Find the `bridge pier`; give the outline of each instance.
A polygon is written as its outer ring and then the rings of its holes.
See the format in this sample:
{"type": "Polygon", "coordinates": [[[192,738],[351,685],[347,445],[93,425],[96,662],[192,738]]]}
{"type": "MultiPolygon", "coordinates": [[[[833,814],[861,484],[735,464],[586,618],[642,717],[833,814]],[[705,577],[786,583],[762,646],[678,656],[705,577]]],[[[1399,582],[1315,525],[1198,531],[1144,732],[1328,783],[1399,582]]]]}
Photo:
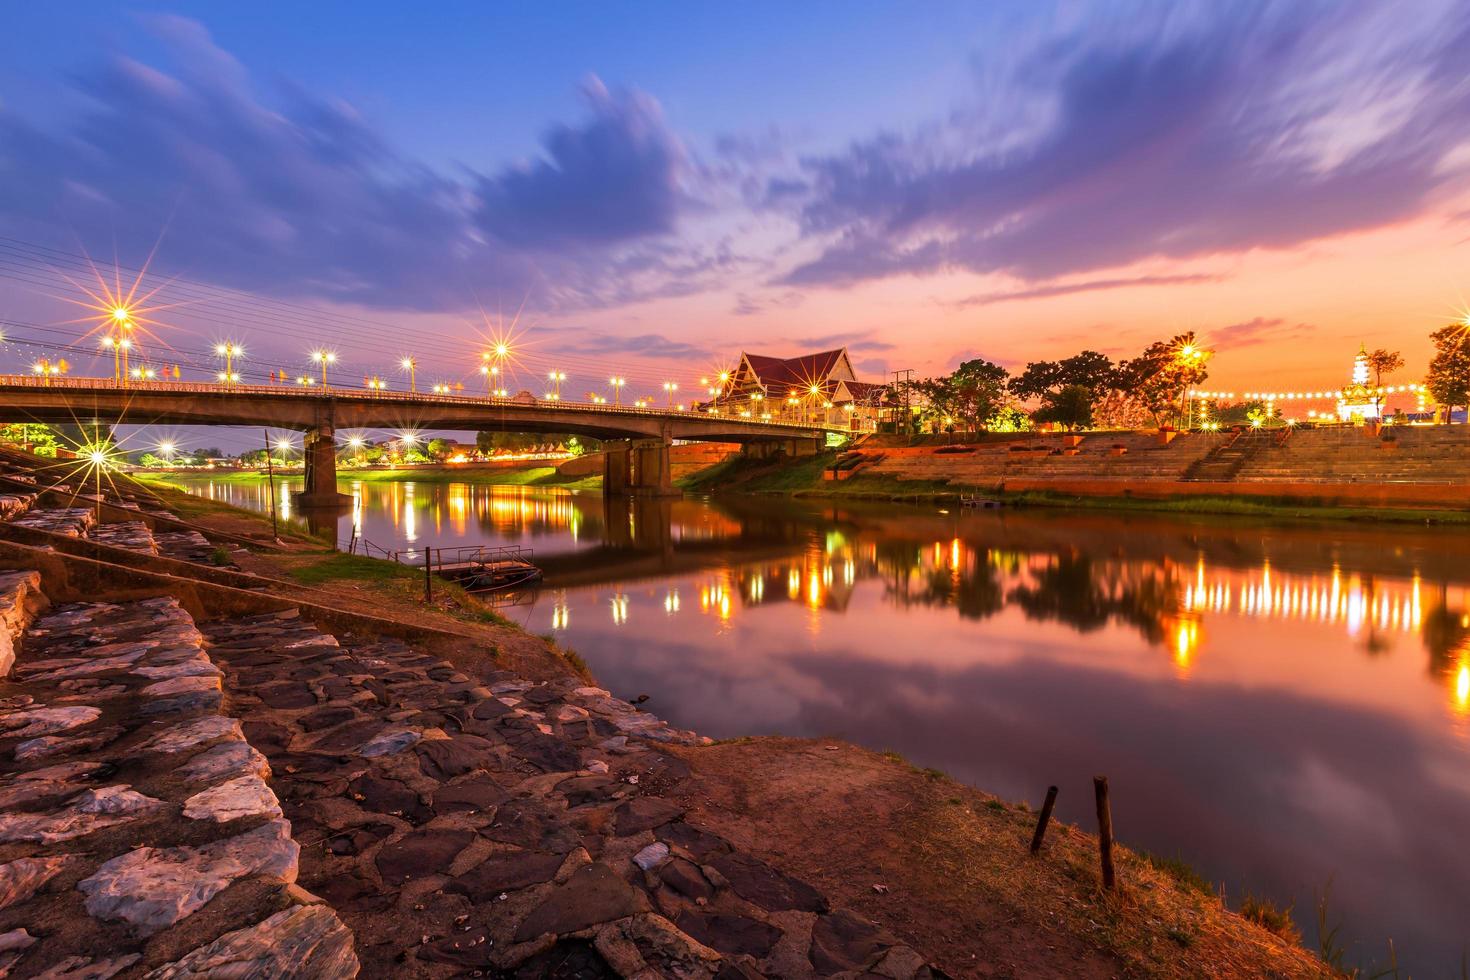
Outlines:
{"type": "Polygon", "coordinates": [[[782,455],[791,459],[815,455],[823,449],[824,441],[816,438],[792,438],[781,440],[750,442],[743,447],[742,454],[753,459],[772,459],[782,455]]]}
{"type": "Polygon", "coordinates": [[[604,470],[603,489],[605,495],[680,496],[683,492],[672,486],[670,456],[671,440],[645,441],[618,441],[604,442],[604,470]]]}
{"type": "Polygon", "coordinates": [[[304,469],[304,489],[294,496],[298,506],[305,508],[320,507],[338,507],[350,504],[352,497],[338,492],[336,474],[336,453],[333,428],[323,425],[309,430],[305,433],[303,441],[304,469]]]}

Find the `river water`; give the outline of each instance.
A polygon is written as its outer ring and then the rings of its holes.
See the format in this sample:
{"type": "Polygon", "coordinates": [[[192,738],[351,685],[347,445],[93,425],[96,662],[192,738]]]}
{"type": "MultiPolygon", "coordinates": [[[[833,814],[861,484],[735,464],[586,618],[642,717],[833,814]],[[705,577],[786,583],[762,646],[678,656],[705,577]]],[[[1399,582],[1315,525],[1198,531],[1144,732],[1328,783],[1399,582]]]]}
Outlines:
{"type": "MultiPolygon", "coordinates": [[[[491,543],[525,545],[546,572],[545,586],[501,608],[508,616],[582,654],[599,680],[621,696],[651,695],[649,707],[670,722],[715,737],[757,734],[839,737],[940,769],[1000,796],[1038,804],[1049,783],[1060,785],[1059,816],[1092,829],[1091,776],[1110,777],[1116,833],[1128,845],[1187,861],[1235,898],[1248,891],[1291,906],[1309,947],[1316,943],[1316,895],[1330,884],[1329,919],[1341,923],[1355,963],[1384,962],[1391,937],[1401,966],[1418,976],[1457,975],[1470,938],[1470,533],[1451,529],[1340,524],[1275,526],[1238,520],[1040,511],[946,512],[943,508],[753,500],[605,501],[596,493],[455,483],[364,483],[342,480],[356,503],[337,523],[338,542],[357,536],[390,551],[491,543]]],[[[269,507],[264,485],[220,482],[188,478],[194,491],[258,511],[269,507]]],[[[289,514],[290,482],[277,488],[289,514]]]]}

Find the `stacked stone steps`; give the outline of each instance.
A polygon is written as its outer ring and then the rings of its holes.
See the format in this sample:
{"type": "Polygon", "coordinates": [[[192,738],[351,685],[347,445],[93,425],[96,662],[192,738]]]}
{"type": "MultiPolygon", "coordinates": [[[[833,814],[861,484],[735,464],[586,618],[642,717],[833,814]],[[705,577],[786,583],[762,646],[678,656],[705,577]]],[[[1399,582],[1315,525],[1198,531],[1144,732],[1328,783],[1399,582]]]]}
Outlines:
{"type": "Polygon", "coordinates": [[[94,508],[78,507],[50,508],[33,508],[9,520],[15,525],[78,538],[85,536],[87,532],[96,522],[96,514],[94,508]]]}
{"type": "Polygon", "coordinates": [[[1358,430],[1297,431],[1281,444],[1256,455],[1242,466],[1235,479],[1242,482],[1354,483],[1359,482],[1427,484],[1431,485],[1470,484],[1470,437],[1464,429],[1392,427],[1384,431],[1394,437],[1391,443],[1358,430]]]}
{"type": "Polygon", "coordinates": [[[0,520],[9,520],[26,512],[33,504],[36,498],[36,494],[14,493],[0,494],[0,520]]]}
{"type": "Polygon", "coordinates": [[[0,572],[0,681],[9,676],[15,660],[15,655],[22,635],[36,614],[48,605],[48,600],[42,592],[40,573],[33,571],[0,572]]]}
{"type": "Polygon", "coordinates": [[[1108,434],[1087,435],[1076,448],[1075,456],[1063,453],[1064,445],[1059,439],[977,445],[973,452],[926,452],[922,454],[890,454],[867,471],[876,475],[889,475],[901,480],[932,480],[985,485],[1011,479],[1067,481],[1080,479],[1177,480],[1189,466],[1215,448],[1216,442],[1203,437],[1180,437],[1167,446],[1160,446],[1155,434],[1108,434]],[[1014,445],[1033,447],[1049,454],[1040,456],[1011,450],[1014,445]],[[1123,446],[1124,454],[1114,455],[1114,446],[1123,446]]]}
{"type": "Polygon", "coordinates": [[[397,641],[327,635],[290,613],[212,622],[205,627],[246,737],[270,761],[272,784],[302,846],[301,884],[328,900],[358,936],[365,974],[376,976],[548,975],[573,963],[583,977],[818,977],[872,973],[899,979],[933,975],[918,955],[868,920],[830,907],[819,892],[689,821],[678,797],[690,769],[660,746],[703,742],[600,690],[569,680],[538,684],[501,671],[476,680],[397,641]]]}
{"type": "Polygon", "coordinates": [[[0,975],[107,978],[120,974],[161,978],[247,975],[301,978],[350,978],[358,973],[352,936],[331,909],[295,886],[300,850],[267,782],[268,764],[245,740],[238,722],[222,713],[221,678],[191,617],[170,597],[131,602],[73,604],[52,608],[27,629],[13,678],[0,684],[0,975]]]}
{"type": "Polygon", "coordinates": [[[88,532],[89,539],[111,546],[150,555],[159,555],[159,550],[152,531],[144,521],[126,521],[102,523],[95,526],[88,532]]]}
{"type": "Polygon", "coordinates": [[[218,548],[200,533],[192,530],[178,531],[167,531],[155,530],[152,535],[157,548],[157,553],[165,557],[197,564],[221,565],[223,567],[235,567],[232,562],[216,562],[215,557],[218,548]]]}

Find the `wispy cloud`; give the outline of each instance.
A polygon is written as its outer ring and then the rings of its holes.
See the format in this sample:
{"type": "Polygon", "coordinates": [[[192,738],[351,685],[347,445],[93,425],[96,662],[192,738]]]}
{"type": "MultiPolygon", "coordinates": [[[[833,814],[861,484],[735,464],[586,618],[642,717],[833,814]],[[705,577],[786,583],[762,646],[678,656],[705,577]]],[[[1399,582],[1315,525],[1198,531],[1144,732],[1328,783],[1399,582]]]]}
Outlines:
{"type": "Polygon", "coordinates": [[[959,309],[1010,302],[1050,298],[1081,293],[1139,287],[1171,286],[1219,281],[1219,276],[1207,274],[1180,274],[1176,275],[1154,275],[1125,278],[1094,279],[1077,282],[1049,284],[1016,291],[981,294],[962,299],[945,305],[959,309]]]}
{"type": "Polygon", "coordinates": [[[837,153],[805,159],[799,181],[784,179],[771,196],[788,202],[816,256],[788,272],[783,282],[802,286],[847,284],[887,276],[959,270],[1042,280],[1159,257],[1182,258],[1292,245],[1351,230],[1371,228],[1416,216],[1457,169],[1440,165],[1459,148],[1470,113],[1461,64],[1470,34],[1470,7],[1450,0],[1427,0],[1397,5],[1351,0],[1342,3],[1242,4],[1107,8],[1013,55],[997,55],[1001,68],[978,77],[972,98],[988,109],[960,111],[910,134],[882,133],[837,153]],[[1006,115],[1006,105],[1024,105],[1031,111],[1006,115]]]}

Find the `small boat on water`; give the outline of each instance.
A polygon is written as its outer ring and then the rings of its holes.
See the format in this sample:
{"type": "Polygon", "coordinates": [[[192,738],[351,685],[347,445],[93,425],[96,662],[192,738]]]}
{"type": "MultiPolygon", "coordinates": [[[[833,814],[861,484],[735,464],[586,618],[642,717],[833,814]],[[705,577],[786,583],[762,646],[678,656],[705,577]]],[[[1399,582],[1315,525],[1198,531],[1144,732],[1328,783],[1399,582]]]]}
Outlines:
{"type": "Polygon", "coordinates": [[[509,590],[539,582],[542,576],[541,570],[529,562],[521,560],[474,561],[461,569],[456,569],[455,577],[466,590],[472,593],[509,590]]]}

